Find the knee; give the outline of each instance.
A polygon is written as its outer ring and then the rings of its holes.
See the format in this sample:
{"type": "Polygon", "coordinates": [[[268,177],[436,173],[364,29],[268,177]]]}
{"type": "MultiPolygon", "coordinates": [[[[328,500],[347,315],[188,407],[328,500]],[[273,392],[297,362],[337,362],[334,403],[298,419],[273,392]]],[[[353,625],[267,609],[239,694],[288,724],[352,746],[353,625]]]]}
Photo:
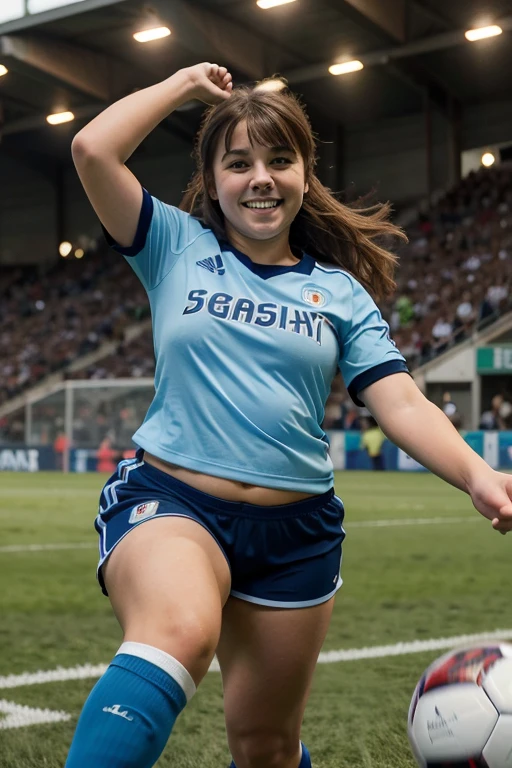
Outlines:
{"type": "Polygon", "coordinates": [[[163,636],[169,638],[169,642],[184,649],[193,649],[194,655],[200,659],[211,659],[215,652],[219,640],[220,628],[220,615],[218,621],[209,619],[204,616],[198,615],[193,612],[189,614],[183,613],[178,616],[169,616],[167,622],[163,621],[163,636]]]}
{"type": "Polygon", "coordinates": [[[216,622],[209,622],[192,612],[187,614],[182,611],[168,611],[162,610],[158,616],[153,615],[149,616],[138,617],[125,629],[125,639],[138,641],[158,648],[178,659],[191,673],[193,677],[200,671],[200,676],[206,672],[217,647],[219,636],[219,629],[216,622]]]}
{"type": "Polygon", "coordinates": [[[237,768],[297,768],[300,761],[300,744],[298,736],[269,731],[255,731],[250,733],[240,734],[234,738],[230,738],[230,748],[237,768]]]}

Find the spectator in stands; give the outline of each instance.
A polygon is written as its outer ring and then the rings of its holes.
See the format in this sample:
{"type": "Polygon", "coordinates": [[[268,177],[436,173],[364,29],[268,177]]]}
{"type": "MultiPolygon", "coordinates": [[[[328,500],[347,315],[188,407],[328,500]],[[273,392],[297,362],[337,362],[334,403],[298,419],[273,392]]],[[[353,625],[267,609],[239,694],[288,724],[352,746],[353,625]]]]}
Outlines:
{"type": "Polygon", "coordinates": [[[451,393],[447,391],[443,393],[442,402],[442,409],[445,414],[448,418],[452,417],[457,411],[457,407],[455,403],[452,399],[451,393]]]}
{"type": "Polygon", "coordinates": [[[446,314],[441,314],[436,321],[431,332],[434,342],[434,346],[438,353],[446,350],[451,339],[453,328],[453,324],[447,318],[446,314]]]}
{"type": "Polygon", "coordinates": [[[467,337],[475,321],[476,315],[472,299],[472,292],[469,290],[465,290],[462,296],[462,300],[456,309],[453,327],[453,335],[454,341],[460,341],[467,337]]]}
{"type": "Polygon", "coordinates": [[[449,391],[443,393],[442,410],[453,425],[459,432],[462,428],[463,424],[462,414],[458,411],[456,403],[453,400],[449,391]]]}
{"type": "Polygon", "coordinates": [[[490,409],[483,412],[480,419],[479,429],[486,430],[502,430],[508,428],[506,425],[510,422],[510,414],[512,407],[510,403],[505,399],[502,393],[493,396],[490,409]]]}
{"type": "Polygon", "coordinates": [[[512,430],[512,405],[509,401],[504,401],[501,405],[499,411],[499,417],[500,429],[507,430],[512,430]]]}

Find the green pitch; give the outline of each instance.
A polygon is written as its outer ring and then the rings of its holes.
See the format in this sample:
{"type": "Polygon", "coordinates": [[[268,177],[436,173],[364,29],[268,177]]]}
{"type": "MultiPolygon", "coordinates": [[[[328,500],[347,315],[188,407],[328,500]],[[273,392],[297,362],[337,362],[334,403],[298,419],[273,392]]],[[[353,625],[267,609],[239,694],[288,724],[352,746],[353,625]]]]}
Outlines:
{"type": "MultiPolygon", "coordinates": [[[[333,622],[323,650],[349,649],[512,628],[510,597],[510,537],[499,536],[474,510],[468,497],[430,475],[348,472],[336,476],[336,492],[345,502],[347,539],[344,548],[343,576],[345,583],[337,597],[333,622]],[[399,521],[379,527],[360,523],[379,521],[399,521]],[[410,525],[411,520],[428,522],[410,525]]],[[[121,633],[95,581],[96,537],[92,527],[99,490],[105,478],[99,475],[21,474],[1,473],[0,482],[0,677],[97,663],[108,663],[120,644],[121,633]],[[26,551],[23,545],[86,544],[76,549],[26,551]]],[[[425,666],[444,651],[435,651],[318,665],[302,735],[310,749],[314,768],[413,768],[406,738],[406,713],[414,685],[425,666]]],[[[79,711],[95,680],[86,679],[0,689],[0,700],[33,708],[61,710],[72,715],[69,721],[0,730],[0,765],[4,768],[62,768],[79,711]]],[[[223,724],[220,676],[210,672],[187,709],[179,718],[172,737],[158,764],[160,768],[226,768],[229,758],[223,724]]]]}

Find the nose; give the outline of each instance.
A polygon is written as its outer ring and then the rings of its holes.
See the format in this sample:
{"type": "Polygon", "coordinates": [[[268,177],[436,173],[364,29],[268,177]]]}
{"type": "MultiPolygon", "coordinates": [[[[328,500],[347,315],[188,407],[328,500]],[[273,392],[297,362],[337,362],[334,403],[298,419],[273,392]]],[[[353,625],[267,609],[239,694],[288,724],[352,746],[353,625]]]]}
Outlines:
{"type": "Polygon", "coordinates": [[[275,186],[273,178],[264,162],[254,164],[254,172],[250,184],[251,190],[264,189],[271,189],[275,186]]]}

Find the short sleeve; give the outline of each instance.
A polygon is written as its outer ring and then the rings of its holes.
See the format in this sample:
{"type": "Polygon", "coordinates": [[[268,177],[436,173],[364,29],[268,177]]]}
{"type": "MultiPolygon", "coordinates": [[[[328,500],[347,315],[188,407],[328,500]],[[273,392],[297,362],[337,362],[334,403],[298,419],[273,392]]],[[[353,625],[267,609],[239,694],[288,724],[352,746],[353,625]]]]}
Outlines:
{"type": "Polygon", "coordinates": [[[197,219],[173,206],[164,203],[143,189],[143,198],[139,220],[133,244],[128,247],[118,245],[103,227],[108,244],[115,250],[125,256],[147,291],[154,289],[170,271],[188,246],[199,236],[207,231],[197,219]]]}
{"type": "Polygon", "coordinates": [[[358,393],[366,387],[384,377],[399,372],[409,372],[404,358],[390,337],[389,326],[382,317],[380,311],[369,294],[359,283],[352,279],[353,290],[351,319],[343,327],[341,342],[340,368],[345,384],[352,399],[359,407],[365,405],[358,397],[358,393]]]}

